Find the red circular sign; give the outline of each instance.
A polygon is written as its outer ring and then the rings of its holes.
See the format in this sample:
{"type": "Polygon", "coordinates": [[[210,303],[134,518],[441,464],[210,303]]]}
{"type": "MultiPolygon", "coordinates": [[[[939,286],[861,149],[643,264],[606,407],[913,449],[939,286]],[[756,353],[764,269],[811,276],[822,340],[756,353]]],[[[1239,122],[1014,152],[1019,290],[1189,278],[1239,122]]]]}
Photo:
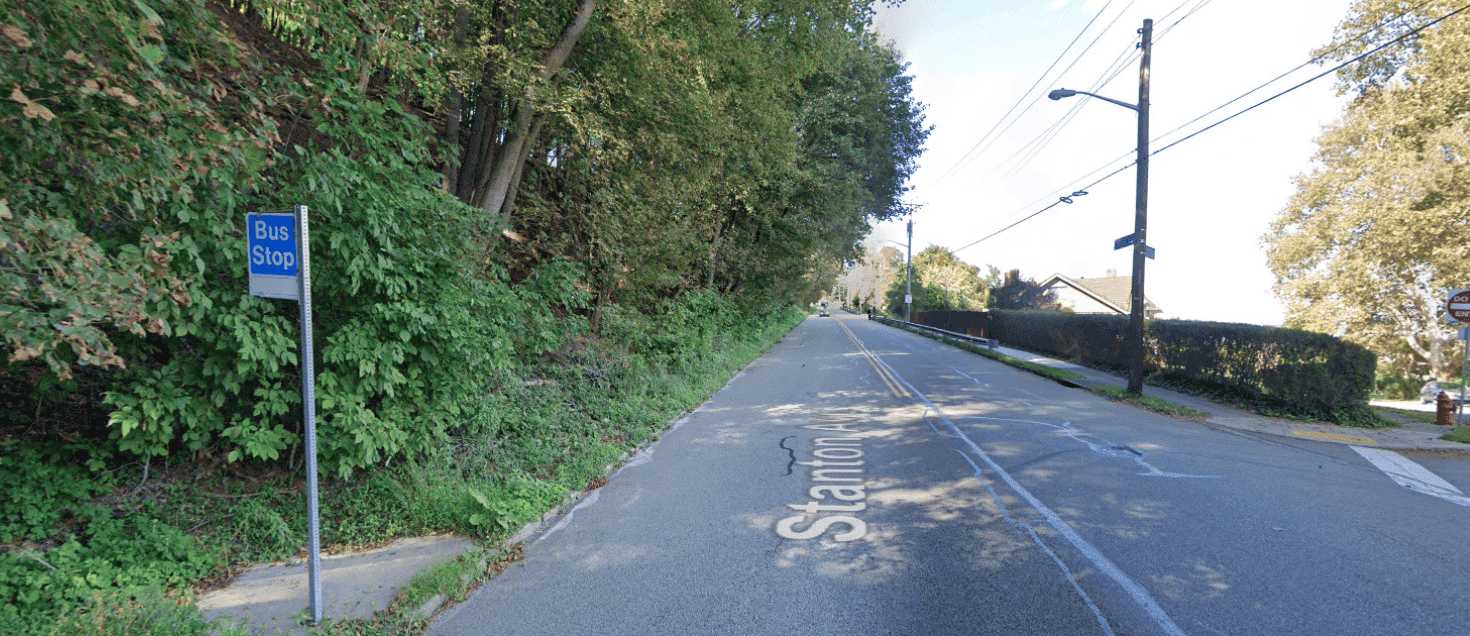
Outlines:
{"type": "Polygon", "coordinates": [[[1454,293],[1452,293],[1447,304],[1447,311],[1450,318],[1459,322],[1470,324],[1470,290],[1459,290],[1454,293]]]}

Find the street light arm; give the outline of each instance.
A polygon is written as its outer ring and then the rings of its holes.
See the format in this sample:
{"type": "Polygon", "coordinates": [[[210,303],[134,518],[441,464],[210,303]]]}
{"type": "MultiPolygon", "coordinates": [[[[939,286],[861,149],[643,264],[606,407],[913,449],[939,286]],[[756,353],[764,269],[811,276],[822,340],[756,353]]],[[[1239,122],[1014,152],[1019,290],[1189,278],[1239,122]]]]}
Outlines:
{"type": "Polygon", "coordinates": [[[1049,93],[1048,97],[1053,100],[1059,100],[1066,97],[1070,97],[1078,94],[1090,96],[1099,99],[1128,108],[1135,111],[1140,109],[1135,105],[1088,92],[1068,89],[1058,89],[1049,93]]]}

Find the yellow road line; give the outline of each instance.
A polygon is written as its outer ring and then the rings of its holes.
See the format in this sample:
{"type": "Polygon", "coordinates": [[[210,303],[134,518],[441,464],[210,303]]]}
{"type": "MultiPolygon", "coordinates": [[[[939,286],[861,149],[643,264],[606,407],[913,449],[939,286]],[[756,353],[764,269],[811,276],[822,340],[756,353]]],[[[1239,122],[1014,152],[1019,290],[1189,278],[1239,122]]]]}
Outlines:
{"type": "Polygon", "coordinates": [[[1326,432],[1310,431],[1293,429],[1289,432],[1294,436],[1308,438],[1316,438],[1358,444],[1377,445],[1377,441],[1368,437],[1326,432]]]}
{"type": "Polygon", "coordinates": [[[908,398],[912,398],[912,394],[892,374],[888,369],[878,362],[877,357],[867,349],[841,321],[836,322],[842,328],[849,338],[865,357],[884,382],[896,396],[908,398]]]}

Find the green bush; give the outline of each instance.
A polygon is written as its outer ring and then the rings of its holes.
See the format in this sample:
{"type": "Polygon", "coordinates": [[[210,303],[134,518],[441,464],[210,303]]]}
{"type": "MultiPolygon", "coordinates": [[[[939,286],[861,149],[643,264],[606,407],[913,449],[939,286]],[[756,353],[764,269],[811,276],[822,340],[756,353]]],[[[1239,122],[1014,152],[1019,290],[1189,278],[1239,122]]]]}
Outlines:
{"type": "Polygon", "coordinates": [[[1173,378],[1242,388],[1268,399],[1286,403],[1309,416],[1345,423],[1356,423],[1373,386],[1376,356],[1363,347],[1328,335],[1298,330],[1250,325],[1170,320],[1153,322],[1148,325],[1150,361],[1164,379],[1173,378]]]}
{"type": "MultiPolygon", "coordinates": [[[[1292,413],[1344,423],[1378,422],[1363,410],[1368,394],[1373,385],[1376,356],[1361,346],[1326,335],[1306,331],[1250,325],[1177,320],[1149,321],[1145,333],[1146,363],[1155,380],[1236,399],[1256,400],[1292,413]]],[[[1126,368],[1128,317],[1041,312],[993,311],[991,315],[992,335],[1007,344],[1108,367],[1126,368]]]]}
{"type": "Polygon", "coordinates": [[[69,463],[73,454],[71,449],[0,441],[0,484],[5,484],[6,494],[0,498],[0,542],[19,540],[42,540],[52,535],[57,525],[64,519],[81,511],[94,495],[105,489],[95,476],[69,463]]]}
{"type": "Polygon", "coordinates": [[[31,634],[55,621],[55,617],[85,611],[96,596],[108,597],[131,590],[162,586],[177,588],[194,581],[215,566],[219,553],[200,544],[197,539],[155,517],[153,507],[118,517],[111,510],[89,506],[78,519],[82,531],[67,535],[58,546],[43,550],[14,550],[0,555],[0,634],[31,634]]]}
{"type": "MultiPolygon", "coordinates": [[[[440,438],[466,398],[485,389],[488,378],[558,346],[563,330],[546,301],[580,302],[572,287],[578,270],[558,261],[537,271],[525,284],[512,288],[503,273],[479,271],[465,266],[487,229],[473,220],[480,217],[447,196],[430,191],[438,175],[402,165],[395,167],[330,151],[299,156],[280,166],[296,177],[263,209],[301,203],[311,207],[319,443],[323,468],[343,475],[391,457],[415,455],[440,438]]],[[[142,455],[165,455],[174,444],[191,451],[221,441],[230,449],[230,458],[280,459],[301,439],[297,302],[247,296],[244,272],[244,241],[227,235],[196,254],[199,265],[219,272],[196,287],[196,302],[169,315],[175,338],[137,343],[147,362],[127,370],[125,383],[108,394],[114,438],[120,449],[142,455]]],[[[226,218],[211,220],[238,235],[240,225],[226,218]]]]}

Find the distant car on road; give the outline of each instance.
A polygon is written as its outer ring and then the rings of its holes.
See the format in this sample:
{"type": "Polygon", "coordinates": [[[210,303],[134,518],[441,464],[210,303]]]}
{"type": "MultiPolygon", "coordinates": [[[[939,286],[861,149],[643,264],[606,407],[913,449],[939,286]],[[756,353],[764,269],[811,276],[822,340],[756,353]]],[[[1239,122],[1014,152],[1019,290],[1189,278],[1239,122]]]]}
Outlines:
{"type": "Polygon", "coordinates": [[[819,317],[828,317],[829,315],[828,311],[824,308],[819,311],[818,316],[819,317]]]}
{"type": "Polygon", "coordinates": [[[1431,380],[1422,387],[1420,393],[1421,403],[1426,404],[1432,403],[1436,401],[1437,397],[1441,391],[1445,392],[1455,404],[1461,404],[1461,390],[1459,386],[1448,384],[1442,385],[1437,381],[1431,380]]]}

